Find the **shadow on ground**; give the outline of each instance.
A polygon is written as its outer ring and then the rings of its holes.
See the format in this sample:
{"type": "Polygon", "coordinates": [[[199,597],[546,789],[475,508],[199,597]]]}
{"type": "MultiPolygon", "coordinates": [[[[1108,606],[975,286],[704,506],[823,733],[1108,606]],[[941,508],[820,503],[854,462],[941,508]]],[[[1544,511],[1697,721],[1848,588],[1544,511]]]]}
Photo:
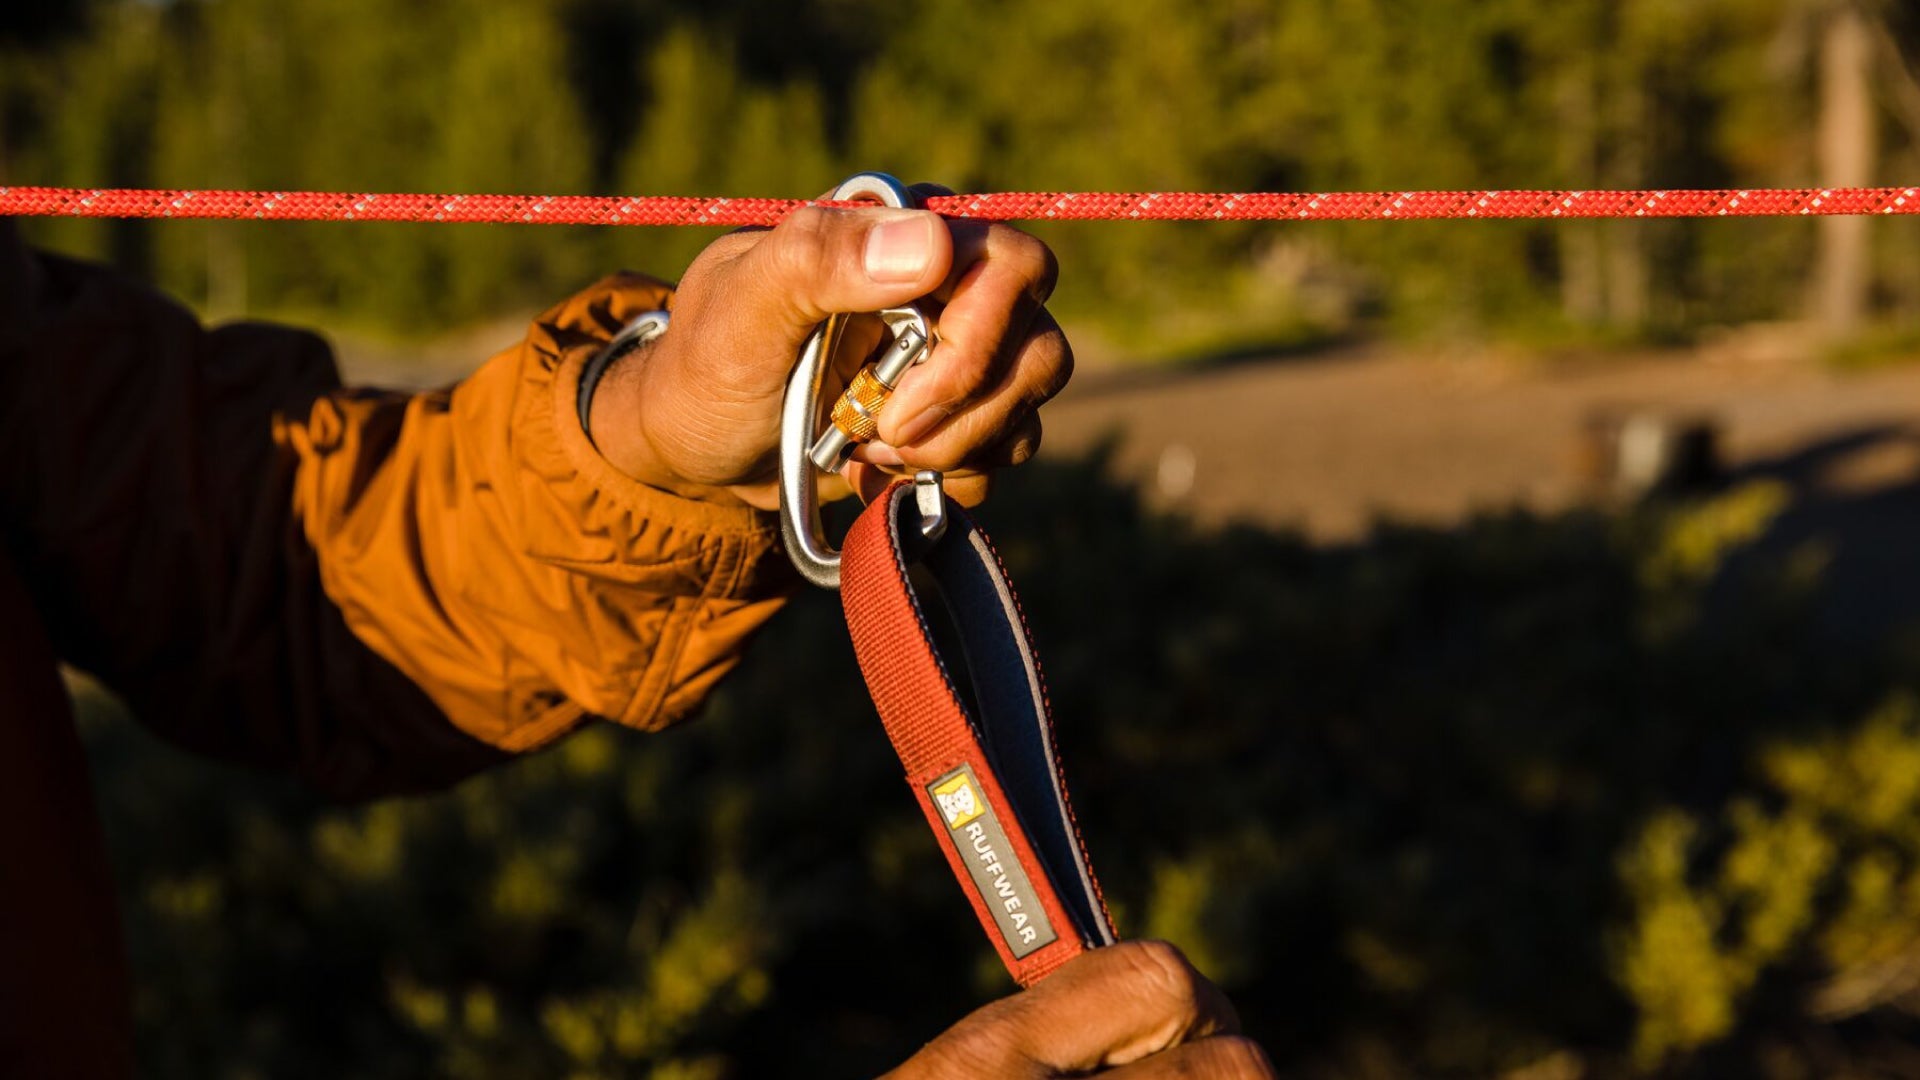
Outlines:
{"type": "Polygon", "coordinates": [[[1850,640],[1871,641],[1897,630],[1920,614],[1920,426],[1882,423],[1842,432],[1777,457],[1750,463],[1737,474],[1737,480],[1772,479],[1790,486],[1793,502],[1772,527],[1757,554],[1768,556],[1812,545],[1822,552],[1827,564],[1822,577],[1819,620],[1821,628],[1850,640]]]}

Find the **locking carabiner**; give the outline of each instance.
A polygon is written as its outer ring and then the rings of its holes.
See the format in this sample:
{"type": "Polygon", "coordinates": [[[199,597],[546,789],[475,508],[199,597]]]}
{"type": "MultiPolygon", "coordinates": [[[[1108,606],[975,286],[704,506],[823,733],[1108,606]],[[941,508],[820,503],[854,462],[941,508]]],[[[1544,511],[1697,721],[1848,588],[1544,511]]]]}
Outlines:
{"type": "MultiPolygon", "coordinates": [[[[840,587],[840,554],[826,538],[819,508],[818,472],[838,473],[855,445],[874,437],[878,413],[906,370],[930,356],[935,340],[932,318],[918,302],[878,313],[894,338],[881,357],[858,372],[832,410],[829,431],[820,433],[824,376],[840,341],[844,318],[834,314],[814,330],[801,349],[783,400],[779,462],[779,488],[782,534],[789,557],[806,580],[825,589],[840,587]]],[[[837,201],[864,200],[895,208],[918,208],[921,200],[896,179],[883,173],[861,173],[841,184],[830,197],[837,201]]],[[[926,469],[915,476],[916,494],[922,514],[922,535],[937,540],[947,524],[940,473],[926,469]]]]}

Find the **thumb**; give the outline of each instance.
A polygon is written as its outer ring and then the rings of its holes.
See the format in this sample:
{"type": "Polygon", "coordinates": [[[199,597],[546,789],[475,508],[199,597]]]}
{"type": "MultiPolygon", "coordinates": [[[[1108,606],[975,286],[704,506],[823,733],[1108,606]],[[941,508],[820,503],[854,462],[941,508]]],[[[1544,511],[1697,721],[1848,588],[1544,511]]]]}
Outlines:
{"type": "Polygon", "coordinates": [[[735,264],[737,293],[754,317],[802,336],[830,314],[867,312],[907,303],[933,292],[944,281],[953,259],[953,242],[945,220],[928,211],[884,208],[852,209],[806,207],[788,216],[735,264]]]}

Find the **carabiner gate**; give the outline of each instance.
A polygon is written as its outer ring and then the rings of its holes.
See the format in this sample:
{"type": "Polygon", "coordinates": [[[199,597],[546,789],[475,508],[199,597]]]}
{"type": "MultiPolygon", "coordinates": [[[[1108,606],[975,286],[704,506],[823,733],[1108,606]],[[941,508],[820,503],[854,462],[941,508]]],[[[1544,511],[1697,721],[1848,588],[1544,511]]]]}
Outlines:
{"type": "MultiPolygon", "coordinates": [[[[825,589],[840,587],[840,553],[826,538],[818,500],[818,472],[839,473],[854,445],[874,437],[877,414],[905,370],[929,357],[935,342],[932,319],[919,303],[878,312],[894,338],[879,359],[860,370],[833,408],[828,432],[820,433],[824,377],[840,339],[844,318],[834,315],[817,327],[802,347],[783,399],[779,464],[779,492],[783,540],[791,560],[806,580],[825,589]]],[[[832,200],[866,200],[897,208],[917,208],[921,201],[898,180],[883,173],[861,173],[849,179],[833,191],[832,200]]],[[[922,512],[922,535],[936,541],[946,528],[945,503],[940,473],[926,469],[915,476],[917,504],[922,512]]]]}

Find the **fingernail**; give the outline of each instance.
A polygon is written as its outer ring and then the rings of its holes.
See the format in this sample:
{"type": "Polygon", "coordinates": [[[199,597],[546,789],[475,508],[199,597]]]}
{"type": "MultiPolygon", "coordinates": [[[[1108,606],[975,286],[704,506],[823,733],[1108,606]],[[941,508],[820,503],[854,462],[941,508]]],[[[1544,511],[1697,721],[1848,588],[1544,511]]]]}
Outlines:
{"type": "Polygon", "coordinates": [[[926,273],[933,251],[933,227],[935,219],[923,213],[913,213],[877,224],[869,233],[864,255],[865,268],[870,280],[881,283],[900,283],[918,280],[926,273]]]}
{"type": "Polygon", "coordinates": [[[952,415],[948,410],[939,406],[933,406],[924,410],[903,425],[896,434],[895,442],[899,445],[914,445],[928,436],[952,415]]]}

